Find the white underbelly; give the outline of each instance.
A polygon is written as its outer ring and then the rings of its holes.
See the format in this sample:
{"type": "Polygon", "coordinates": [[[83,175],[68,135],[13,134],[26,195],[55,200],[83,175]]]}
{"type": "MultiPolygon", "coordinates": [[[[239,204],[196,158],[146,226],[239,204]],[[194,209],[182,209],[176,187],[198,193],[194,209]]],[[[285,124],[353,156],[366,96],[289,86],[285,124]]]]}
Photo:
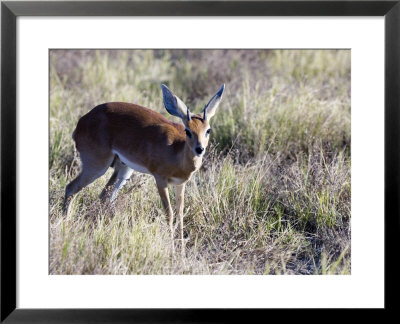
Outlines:
{"type": "Polygon", "coordinates": [[[186,179],[185,179],[174,177],[172,177],[168,179],[168,183],[174,184],[176,185],[180,185],[188,180],[186,179]]]}
{"type": "Polygon", "coordinates": [[[112,150],[113,153],[117,155],[121,161],[122,162],[130,168],[138,172],[144,173],[151,174],[148,169],[141,165],[133,162],[128,159],[122,154],[116,150],[112,150]]]}

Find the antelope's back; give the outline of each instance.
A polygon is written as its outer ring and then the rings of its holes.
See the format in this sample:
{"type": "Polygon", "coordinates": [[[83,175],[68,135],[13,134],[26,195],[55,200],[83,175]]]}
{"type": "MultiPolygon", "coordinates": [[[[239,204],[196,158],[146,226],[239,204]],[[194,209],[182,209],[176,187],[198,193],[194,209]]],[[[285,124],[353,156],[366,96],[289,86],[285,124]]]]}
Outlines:
{"type": "Polygon", "coordinates": [[[73,135],[78,150],[84,149],[89,146],[101,146],[109,149],[116,148],[130,151],[142,149],[149,146],[166,145],[170,145],[175,142],[185,140],[184,130],[184,126],[170,121],[160,114],[150,109],[135,104],[119,102],[111,102],[99,105],[80,118],[73,135]]]}

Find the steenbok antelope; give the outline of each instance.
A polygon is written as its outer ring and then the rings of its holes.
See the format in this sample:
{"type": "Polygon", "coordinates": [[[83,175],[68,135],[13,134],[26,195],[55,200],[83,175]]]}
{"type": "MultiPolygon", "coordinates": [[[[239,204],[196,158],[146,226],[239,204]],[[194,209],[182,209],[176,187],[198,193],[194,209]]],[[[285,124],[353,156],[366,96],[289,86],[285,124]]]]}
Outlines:
{"type": "Polygon", "coordinates": [[[201,114],[192,114],[187,106],[164,85],[161,85],[165,109],[172,115],[181,118],[183,125],[171,122],[160,114],[147,108],[135,104],[115,102],[102,104],[94,108],[80,119],[72,136],[79,152],[82,164],[80,173],[72,182],[67,185],[65,193],[64,210],[68,215],[70,202],[74,194],[104,174],[110,166],[115,169],[99,198],[113,202],[118,192],[123,186],[132,174],[133,170],[153,175],[164,207],[167,214],[173,243],[173,212],[170,202],[168,191],[168,184],[175,184],[176,200],[176,211],[179,217],[181,245],[183,250],[183,213],[185,184],[191,178],[192,174],[200,168],[211,131],[209,121],[214,115],[221,100],[225,85],[214,95],[205,107],[201,114]]]}

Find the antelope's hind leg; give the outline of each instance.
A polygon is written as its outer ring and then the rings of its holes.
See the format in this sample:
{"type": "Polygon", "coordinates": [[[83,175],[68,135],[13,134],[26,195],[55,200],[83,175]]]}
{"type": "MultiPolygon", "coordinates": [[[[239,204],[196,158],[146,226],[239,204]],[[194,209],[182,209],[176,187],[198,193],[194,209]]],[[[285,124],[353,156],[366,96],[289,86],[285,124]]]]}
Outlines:
{"type": "Polygon", "coordinates": [[[107,202],[113,203],[116,198],[118,193],[126,183],[127,180],[129,179],[133,172],[133,170],[121,162],[117,155],[113,163],[114,171],[111,177],[100,195],[100,198],[104,204],[107,202]]]}
{"type": "Polygon", "coordinates": [[[113,159],[113,156],[110,156],[103,159],[96,159],[86,155],[81,154],[82,165],[80,174],[66,186],[64,204],[64,213],[68,215],[70,210],[70,204],[75,194],[98,178],[104,174],[109,167],[113,159]]]}

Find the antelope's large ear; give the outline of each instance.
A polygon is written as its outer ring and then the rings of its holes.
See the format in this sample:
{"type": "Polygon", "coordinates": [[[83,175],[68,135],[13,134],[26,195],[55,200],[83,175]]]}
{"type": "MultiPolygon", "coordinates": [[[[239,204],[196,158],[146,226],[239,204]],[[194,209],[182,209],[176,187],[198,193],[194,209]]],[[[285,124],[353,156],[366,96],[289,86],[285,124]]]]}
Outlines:
{"type": "Polygon", "coordinates": [[[171,92],[168,88],[168,87],[163,84],[161,86],[162,89],[164,105],[166,109],[171,115],[176,116],[180,118],[185,122],[191,119],[191,114],[189,110],[182,100],[181,100],[171,92]]]}
{"type": "Polygon", "coordinates": [[[203,118],[204,120],[211,119],[214,115],[218,106],[221,101],[223,92],[224,92],[225,86],[225,84],[223,84],[220,89],[211,99],[205,107],[203,111],[203,118]]]}

